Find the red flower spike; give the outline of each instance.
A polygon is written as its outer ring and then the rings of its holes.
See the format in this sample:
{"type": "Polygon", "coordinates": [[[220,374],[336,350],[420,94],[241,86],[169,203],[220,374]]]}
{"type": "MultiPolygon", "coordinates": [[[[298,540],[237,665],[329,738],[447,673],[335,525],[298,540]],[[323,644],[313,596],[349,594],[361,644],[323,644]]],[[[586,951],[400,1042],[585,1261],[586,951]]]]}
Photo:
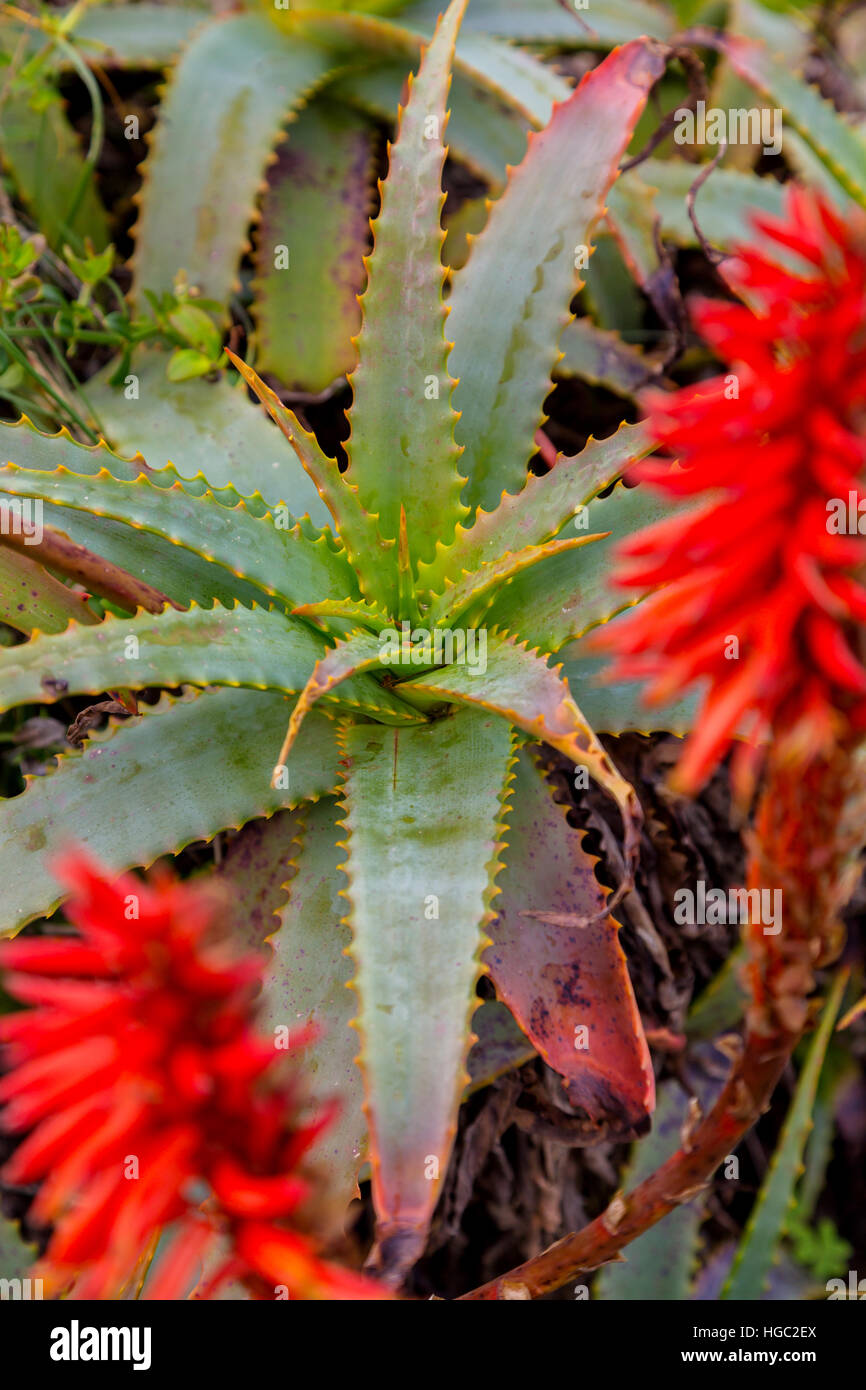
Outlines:
{"type": "MultiPolygon", "coordinates": [[[[331,1106],[312,1116],[305,1112],[301,1078],[286,1072],[288,1055],[301,1053],[317,1034],[311,1026],[295,1029],[285,1050],[253,1029],[263,961],[255,955],[234,956],[213,931],[215,903],[208,893],[160,874],[146,884],[129,875],[112,879],[85,856],[66,855],[54,870],[73,892],[64,909],[80,938],[20,938],[0,945],[7,992],[32,1007],[0,1021],[0,1034],[11,1069],[0,1080],[0,1122],[8,1132],[30,1131],[2,1170],[7,1182],[42,1181],[33,1209],[35,1218],[55,1225],[40,1272],[50,1290],[79,1298],[117,1298],[164,1227],[170,1226],[167,1245],[144,1289],[144,1297],[183,1298],[207,1257],[225,1252],[224,1268],[259,1297],[274,1299],[277,1286],[293,1298],[375,1298],[391,1296],[373,1282],[322,1260],[305,1229],[304,1209],[316,1193],[316,1173],[301,1167],[302,1156],[334,1114],[331,1106]]],[[[208,1279],[208,1289],[217,1290],[223,1271],[208,1279]]]]}
{"type": "Polygon", "coordinates": [[[846,728],[866,729],[866,673],[856,631],[866,615],[866,594],[862,582],[866,540],[848,523],[849,495],[860,501],[866,453],[866,219],[853,214],[847,224],[818,198],[792,186],[784,220],[754,219],[763,246],[745,248],[723,273],[727,281],[748,303],[701,303],[694,314],[697,327],[729,368],[724,376],[673,393],[647,392],[648,426],[656,441],[678,455],[679,467],[649,459],[630,474],[668,495],[675,504],[692,497],[700,505],[646,529],[620,548],[619,584],[632,588],[663,587],[596,637],[593,646],[616,654],[611,679],[647,681],[646,703],[658,703],[699,681],[706,686],[702,710],[674,777],[681,791],[697,791],[739,733],[749,737],[736,748],[733,771],[735,789],[745,798],[761,768],[761,747],[772,737],[782,758],[802,760],[827,752],[846,728]],[[790,251],[801,258],[802,274],[787,267],[790,251]]]}

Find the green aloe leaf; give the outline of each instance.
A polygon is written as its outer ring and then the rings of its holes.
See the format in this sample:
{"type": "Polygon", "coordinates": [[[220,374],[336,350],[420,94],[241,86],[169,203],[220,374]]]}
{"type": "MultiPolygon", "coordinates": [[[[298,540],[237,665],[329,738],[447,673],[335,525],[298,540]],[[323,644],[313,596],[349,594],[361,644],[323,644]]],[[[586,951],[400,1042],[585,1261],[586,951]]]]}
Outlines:
{"type": "MultiPolygon", "coordinates": [[[[169,524],[170,537],[164,538],[156,531],[134,530],[139,525],[137,500],[135,505],[136,519],[128,517],[120,505],[116,520],[106,512],[85,509],[72,500],[54,505],[43,488],[45,524],[65,531],[76,541],[179,600],[261,601],[262,588],[254,588],[238,577],[228,583],[227,572],[237,575],[230,555],[224,555],[225,569],[200,547],[207,544],[206,528],[198,538],[185,532],[186,540],[173,544],[173,527],[169,524]]],[[[23,460],[27,470],[83,475],[92,480],[99,474],[110,475],[110,479],[131,482],[143,477],[144,484],[158,491],[179,484],[188,498],[206,498],[209,493],[226,509],[233,509],[241,537],[257,536],[253,549],[268,538],[249,531],[250,521],[267,519],[268,507],[258,494],[242,497],[230,484],[212,492],[202,474],[180,480],[174,468],[151,470],[140,455],[128,461],[101,444],[93,447],[76,444],[65,430],[56,435],[40,434],[25,418],[16,425],[0,425],[0,434],[7,450],[1,457],[23,460]]],[[[318,558],[307,557],[314,573],[321,567],[323,546],[331,552],[326,567],[337,566],[341,594],[355,586],[350,568],[306,520],[290,527],[285,509],[279,508],[273,519],[283,536],[300,536],[302,546],[312,542],[319,553],[318,558]]],[[[152,497],[150,509],[159,517],[174,517],[174,510],[152,497]]],[[[108,491],[102,478],[98,484],[100,495],[115,503],[124,491],[108,491]]],[[[199,520],[215,520],[215,513],[201,514],[199,520]]],[[[80,488],[72,483],[69,491],[76,496],[80,488]]],[[[277,565],[279,551],[269,550],[277,565]]],[[[7,479],[7,492],[15,490],[7,479]]],[[[178,515],[184,510],[177,502],[178,515]]]]}
{"type": "Polygon", "coordinates": [[[609,660],[587,651],[585,641],[581,638],[569,644],[558,652],[562,666],[562,673],[574,693],[586,718],[597,731],[617,735],[632,731],[644,733],[660,730],[684,736],[694,728],[699,702],[694,693],[660,706],[648,706],[643,698],[643,685],[635,682],[611,681],[605,673],[610,664],[609,660]]]}
{"type": "Polygon", "coordinates": [[[394,543],[383,541],[375,521],[362,507],[356,486],[344,477],[336,460],[324,454],[313,434],[305,430],[295,416],[250,367],[230,353],[232,360],[248,386],[257,396],[290,444],[328,513],[333,517],[349,560],[370,599],[387,607],[393,595],[393,587],[385,561],[394,543]]]}
{"type": "Polygon", "coordinates": [[[30,469],[48,471],[62,468],[80,474],[97,474],[104,468],[114,477],[130,480],[136,477],[148,467],[140,455],[131,460],[119,456],[104,443],[91,446],[77,443],[65,428],[53,435],[37,430],[26,416],[22,416],[16,423],[0,422],[0,458],[4,462],[23,461],[22,465],[30,469]]]}
{"type": "Polygon", "coordinates": [[[132,455],[140,451],[154,470],[172,462],[181,477],[190,478],[201,472],[215,488],[231,483],[243,496],[258,493],[271,504],[284,499],[293,516],[308,515],[316,526],[329,524],[328,512],[311,481],[286,455],[281,441],[265,414],[250,400],[242,384],[224,375],[215,382],[196,380],[172,384],[165,375],[166,355],[152,350],[139,350],[133,357],[130,372],[122,383],[112,388],[105,376],[95,385],[88,383],[88,398],[107,436],[118,451],[132,455]],[[128,395],[133,384],[137,394],[128,395]]]}
{"type": "Polygon", "coordinates": [[[555,368],[555,376],[560,379],[577,377],[595,386],[600,386],[627,399],[633,398],[639,390],[658,378],[658,366],[641,351],[625,341],[617,333],[597,327],[588,318],[574,319],[564,330],[560,343],[563,357],[555,368]]]}
{"type": "Polygon", "coordinates": [[[24,793],[0,802],[0,877],[4,886],[4,919],[9,932],[54,909],[63,896],[45,871],[45,847],[81,843],[113,871],[151,864],[158,856],[177,852],[195,840],[209,841],[218,831],[325,794],[335,783],[336,746],[333,726],[325,717],[308,720],[288,768],[288,789],[274,790],[268,786],[272,762],[291,704],[280,695],[244,690],[222,690],[188,695],[175,702],[166,696],[150,711],[93,736],[81,751],[62,756],[55,771],[28,779],[24,793]]]}
{"type": "Polygon", "coordinates": [[[496,918],[490,929],[493,943],[484,955],[497,991],[543,1059],[559,1073],[570,1102],[586,1110],[591,1117],[629,1128],[644,1121],[654,1105],[654,1073],[618,933],[618,924],[602,914],[606,895],[594,875],[596,860],[582,849],[582,835],[568,825],[565,808],[557,805],[544,778],[525,749],[519,756],[508,830],[509,850],[499,884],[496,918]],[[579,924],[588,917],[597,918],[589,925],[579,924]]]}
{"type": "Polygon", "coordinates": [[[583,765],[617,803],[624,822],[627,877],[609,904],[611,911],[628,887],[638,856],[641,813],[635,791],[616,769],[557,671],[546,664],[545,658],[506,635],[492,631],[485,636],[485,664],[449,666],[401,686],[401,695],[414,702],[420,699],[426,705],[452,701],[499,714],[538,741],[546,741],[577,764],[583,765]]]}
{"type": "Polygon", "coordinates": [[[537,1055],[536,1050],[529,1041],[506,1005],[497,1000],[486,1000],[475,1013],[472,1025],[476,1039],[469,1054],[468,1065],[470,1080],[466,1094],[470,1094],[537,1055]]]}
{"type": "MultiPolygon", "coordinates": [[[[454,61],[455,77],[462,76],[474,88],[477,102],[500,102],[533,125],[541,127],[548,121],[554,103],[566,98],[571,90],[568,83],[548,67],[516,47],[482,35],[468,34],[458,39],[454,61]]],[[[393,19],[343,10],[329,13],[308,11],[276,11],[275,20],[280,26],[324,45],[334,54],[356,64],[361,55],[368,59],[403,60],[404,77],[406,59],[414,63],[429,40],[428,33],[423,34],[393,19]]]]}
{"type": "MultiPolygon", "coordinates": [[[[112,689],[141,689],[149,686],[220,685],[295,694],[303,689],[323,649],[322,642],[298,622],[279,612],[244,607],[203,609],[193,606],[187,611],[167,610],[157,616],[141,613],[127,620],[108,616],[100,625],[83,630],[73,624],[64,631],[16,647],[0,649],[0,711],[29,702],[46,702],[76,694],[93,694],[112,689]]],[[[339,697],[323,696],[331,705],[389,723],[415,723],[419,717],[384,688],[371,680],[348,680],[341,685],[339,697]]]]}
{"type": "MultiPolygon", "coordinates": [[[[202,6],[146,3],[102,4],[78,14],[71,32],[80,46],[83,56],[105,67],[159,67],[169,65],[196,28],[212,17],[202,6]]],[[[71,14],[73,10],[66,10],[63,16],[71,14]]]]}
{"type": "Polygon", "coordinates": [[[374,1199],[380,1222],[375,1264],[390,1278],[397,1278],[418,1258],[448,1163],[460,1097],[465,1085],[472,1013],[500,848],[503,797],[512,755],[510,730],[499,719],[477,712],[417,728],[386,733],[372,726],[351,726],[342,733],[346,846],[345,872],[358,1007],[357,1017],[369,1128],[374,1199]]]}
{"type": "Polygon", "coordinates": [[[631,592],[613,583],[615,547],[630,535],[671,514],[670,504],[651,489],[642,486],[627,488],[619,483],[605,496],[592,498],[575,520],[581,536],[589,529],[603,537],[576,555],[566,548],[546,556],[538,565],[515,576],[510,585],[495,597],[482,619],[489,624],[520,633],[523,639],[552,653],[639,601],[631,592]]]}
{"type": "MultiPolygon", "coordinates": [[[[653,447],[644,426],[623,424],[616,433],[604,440],[590,439],[583,451],[574,457],[559,457],[553,468],[542,477],[531,475],[517,494],[504,494],[494,510],[478,512],[471,527],[459,527],[452,546],[439,545],[432,562],[419,565],[419,584],[440,593],[447,582],[455,583],[462,573],[498,559],[505,552],[543,544],[556,536],[569,521],[584,520],[583,512],[595,496],[617,479],[631,463],[645,456],[653,447]]],[[[593,530],[608,530],[600,512],[597,527],[593,511],[593,530]]]]}
{"type": "Polygon", "coordinates": [[[268,819],[262,818],[246,823],[236,834],[226,837],[228,843],[211,864],[197,877],[214,883],[223,890],[222,919],[234,945],[270,955],[267,939],[279,928],[280,916],[288,897],[288,883],[294,871],[304,812],[308,802],[292,810],[278,811],[268,819]]]}
{"type": "Polygon", "coordinates": [[[598,232],[593,255],[586,274],[585,299],[594,319],[602,328],[626,334],[636,340],[643,331],[646,315],[645,301],[607,223],[598,232]]]}
{"type": "Polygon", "coordinates": [[[833,177],[841,190],[866,208],[866,142],[861,134],[844,120],[828,100],[790,69],[790,64],[772,54],[765,44],[733,35],[724,38],[722,49],[735,71],[759,92],[781,108],[785,119],[833,177]]]}
{"type": "MultiPolygon", "coordinates": [[[[657,235],[685,246],[698,245],[697,232],[688,213],[687,197],[702,167],[678,161],[649,160],[618,183],[609,197],[607,219],[633,277],[645,290],[659,271],[657,235]]],[[[784,186],[771,179],[762,179],[749,172],[720,168],[712,171],[695,196],[694,212],[703,237],[716,247],[729,248],[747,241],[759,244],[769,239],[751,225],[754,217],[761,215],[782,218],[786,196],[784,186]]],[[[804,264],[795,252],[781,248],[781,258],[798,269],[804,264]]],[[[772,243],[773,259],[780,258],[780,248],[772,243]]]]}
{"type": "Polygon", "coordinates": [[[392,620],[387,613],[375,605],[362,600],[326,600],[316,603],[297,607],[294,611],[296,615],[319,620],[337,619],[365,629],[370,632],[377,633],[390,626],[392,620]]]}
{"type": "Polygon", "coordinates": [[[294,605],[327,596],[342,597],[355,588],[353,574],[343,555],[333,550],[324,535],[313,538],[288,515],[269,514],[259,499],[242,499],[230,488],[219,493],[209,489],[203,479],[182,480],[171,467],[127,481],[103,474],[73,474],[62,467],[49,474],[13,463],[0,470],[0,488],[8,494],[37,497],[54,504],[122,521],[166,538],[260,587],[262,592],[294,605]]]}
{"type": "MultiPolygon", "coordinates": [[[[451,114],[448,131],[450,153],[488,182],[493,192],[502,190],[509,165],[517,165],[525,154],[527,130],[545,126],[555,105],[570,96],[569,84],[550,68],[523,51],[486,34],[466,33],[458,38],[450,97],[451,114]]],[[[340,14],[326,17],[319,13],[313,26],[321,41],[355,58],[359,49],[381,59],[373,68],[340,76],[332,85],[330,95],[382,120],[390,122],[400,100],[408,61],[415,61],[423,44],[419,31],[369,15],[340,14]]],[[[437,6],[419,27],[424,33],[432,33],[441,5],[437,6]]],[[[300,21],[308,33],[313,22],[304,18],[300,21]]]]}
{"type": "MultiPolygon", "coordinates": [[[[784,186],[772,179],[761,178],[751,173],[719,167],[710,174],[696,194],[694,211],[702,233],[711,244],[727,248],[752,235],[749,224],[754,214],[782,217],[785,199],[784,186]]],[[[633,201],[624,206],[621,197],[631,187],[635,196],[661,218],[661,235],[683,245],[697,245],[697,237],[687,209],[687,196],[702,167],[675,160],[649,159],[628,174],[612,189],[608,205],[608,219],[624,225],[627,219],[623,214],[635,205],[633,201]]]]}
{"type": "Polygon", "coordinates": [[[349,680],[380,666],[383,661],[383,647],[379,637],[364,631],[351,633],[334,648],[320,657],[310,675],[295,706],[277,762],[277,766],[283,764],[293,745],[304,720],[316,703],[349,680]]]}
{"type": "MultiPolygon", "coordinates": [[[[352,941],[337,891],[342,853],[336,807],[329,798],[247,824],[231,842],[218,867],[211,871],[212,880],[228,889],[226,912],[232,939],[254,950],[264,944],[272,952],[263,983],[261,1022],[268,1028],[284,1027],[290,1021],[314,1021],[323,1032],[307,1053],[312,1089],[318,1099],[337,1099],[338,1116],[311,1153],[314,1160],[323,1165],[329,1176],[329,1195],[340,1208],[358,1192],[356,1178],[366,1145],[366,1121],[362,1113],[363,1085],[355,1059],[358,1048],[357,1032],[349,1030],[356,1006],[349,990],[351,972],[346,949],[352,941]]],[[[475,1013],[472,1027],[476,1036],[468,1058],[468,1095],[537,1054],[505,1005],[489,999],[475,1013]]]]}
{"type": "MultiPolygon", "coordinates": [[[[499,193],[504,185],[507,166],[519,164],[525,152],[528,129],[544,121],[532,122],[523,114],[503,104],[501,100],[480,100],[476,85],[458,69],[453,76],[449,99],[448,147],[450,155],[475,173],[489,185],[491,192],[499,193]]],[[[349,73],[332,83],[328,91],[331,97],[381,121],[391,123],[400,102],[405,80],[405,62],[392,61],[361,72],[349,73]]]]}
{"type": "Polygon", "coordinates": [[[390,156],[389,175],[383,190],[382,210],[374,226],[375,246],[369,265],[369,282],[362,301],[363,321],[358,341],[359,364],[350,381],[354,392],[348,475],[367,511],[379,516],[379,529],[386,539],[396,539],[400,527],[401,507],[405,507],[410,553],[415,560],[431,557],[437,538],[449,538],[465,513],[459,501],[463,480],[458,472],[451,396],[454,384],[449,374],[442,289],[444,285],[441,176],[445,158],[444,133],[450,68],[456,35],[466,0],[453,0],[413,81],[390,156]]]}
{"type": "Polygon", "coordinates": [[[356,355],[352,339],[358,332],[360,317],[357,300],[365,281],[363,258],[368,244],[376,134],[371,122],[331,101],[313,103],[300,113],[269,174],[256,241],[254,313],[258,329],[258,370],[273,373],[290,388],[319,393],[355,366],[356,355]]]}
{"type": "Polygon", "coordinates": [[[462,413],[455,434],[466,450],[461,465],[470,478],[464,500],[492,511],[503,491],[518,492],[523,487],[553,369],[560,355],[556,345],[567,321],[569,303],[578,285],[577,266],[585,266],[589,237],[649,91],[665,67],[662,55],[637,42],[617,51],[586,77],[576,91],[556,109],[546,130],[531,136],[526,158],[510,178],[508,188],[494,206],[465,267],[455,276],[448,329],[454,341],[450,368],[460,381],[453,400],[462,413]],[[554,171],[568,165],[568,188],[551,203],[549,192],[554,171]],[[491,318],[488,309],[495,302],[498,312],[491,318]]]}
{"type": "Polygon", "coordinates": [[[327,52],[296,37],[285,36],[266,14],[233,14],[204,26],[185,49],[161,109],[161,117],[146,169],[136,236],[134,299],[138,302],[143,290],[170,291],[178,271],[184,270],[204,295],[225,304],[238,282],[238,263],[245,248],[256,195],[270,154],[284,121],[326,76],[332,64],[327,52]]]}
{"type": "Polygon", "coordinates": [[[555,655],[570,641],[575,640],[590,628],[607,621],[629,603],[621,594],[612,594],[609,582],[612,540],[608,538],[598,541],[598,554],[584,559],[566,550],[551,556],[532,570],[518,576],[512,585],[496,597],[486,612],[475,620],[509,631],[519,631],[526,643],[555,655]]]}
{"type": "Polygon", "coordinates": [[[459,36],[455,58],[455,70],[464,72],[476,88],[481,99],[488,92],[536,127],[543,127],[549,121],[557,103],[567,99],[572,89],[563,77],[519,47],[485,34],[467,32],[459,36]]]}
{"type": "Polygon", "coordinates": [[[503,555],[482,565],[480,569],[470,572],[435,599],[425,614],[425,621],[432,625],[443,626],[454,624],[465,615],[495,606],[497,593],[508,594],[515,583],[527,579],[531,585],[545,582],[536,578],[536,571],[547,571],[551,562],[557,560],[565,561],[570,572],[578,561],[573,551],[601,540],[600,535],[584,535],[551,541],[543,545],[530,545],[503,555]]]}
{"type": "MultiPolygon", "coordinates": [[[[558,47],[605,47],[627,41],[640,34],[662,39],[670,37],[675,27],[668,7],[641,0],[604,0],[573,12],[547,0],[472,0],[464,24],[466,33],[480,32],[523,43],[554,44],[558,47]]],[[[438,12],[439,0],[421,0],[401,12],[402,23],[424,29],[432,26],[438,12]]]]}
{"type": "MultiPolygon", "coordinates": [[[[606,224],[613,236],[620,258],[620,265],[629,279],[624,290],[618,289],[615,278],[618,272],[615,255],[609,254],[596,257],[588,272],[588,298],[593,305],[600,278],[607,281],[607,292],[612,295],[612,309],[616,309],[618,295],[635,295],[633,280],[648,295],[652,285],[652,277],[659,269],[659,257],[656,241],[657,218],[650,191],[642,187],[639,179],[622,178],[611,190],[607,205],[606,224]]],[[[643,318],[639,312],[637,325],[623,318],[622,331],[636,331],[643,318]]],[[[606,326],[610,326],[608,310],[606,326]]]]}
{"type": "Polygon", "coordinates": [[[92,172],[88,170],[77,136],[67,118],[61,98],[55,93],[46,100],[35,101],[33,92],[13,88],[4,95],[0,109],[0,157],[13,178],[20,196],[39,230],[54,249],[61,252],[66,243],[81,245],[86,237],[90,238],[96,250],[102,250],[110,240],[106,215],[98,197],[92,172]]]}
{"type": "Polygon", "coordinates": [[[306,1055],[311,1091],[319,1102],[337,1101],[339,1114],[311,1152],[312,1160],[321,1164],[329,1179],[329,1197],[342,1215],[348,1202],[358,1193],[357,1180],[366,1139],[366,1122],[362,1111],[363,1085],[355,1060],[359,1040],[351,1025],[357,1004],[349,988],[353,971],[347,954],[352,934],[343,920],[344,905],[338,895],[343,880],[338,871],[343,855],[338,824],[339,809],[333,798],[325,798],[295,814],[295,841],[286,853],[287,826],[274,819],[265,826],[256,852],[259,858],[282,853],[281,881],[287,888],[275,922],[267,935],[271,954],[264,980],[262,996],[262,1022],[271,1029],[314,1022],[322,1032],[306,1055]]]}
{"type": "Polygon", "coordinates": [[[446,235],[443,251],[443,258],[452,272],[461,269],[468,261],[472,241],[485,226],[492,200],[486,194],[467,198],[456,207],[453,199],[447,199],[443,215],[443,225],[446,235]]]}
{"type": "MultiPolygon", "coordinates": [[[[776,58],[781,58],[792,71],[800,71],[806,57],[813,49],[814,37],[807,24],[800,23],[794,13],[784,13],[787,0],[728,0],[726,30],[728,34],[764,42],[776,58]]],[[[755,89],[739,75],[724,55],[713,69],[707,105],[728,111],[753,107],[755,103],[755,89]]],[[[725,157],[726,166],[746,171],[754,169],[761,155],[762,143],[746,139],[730,145],[725,157]]],[[[785,133],[785,162],[790,164],[791,142],[797,138],[790,130],[785,133]]],[[[758,106],[771,110],[774,104],[765,99],[758,106]]],[[[688,16],[686,22],[692,23],[694,16],[688,16]]]]}
{"type": "MultiPolygon", "coordinates": [[[[228,607],[238,601],[248,607],[264,602],[263,590],[241,580],[224,568],[183,547],[154,534],[112,519],[45,503],[44,509],[45,537],[68,537],[73,544],[84,548],[95,559],[125,572],[131,577],[127,589],[130,597],[121,597],[119,588],[114,588],[112,601],[132,612],[138,606],[150,608],[141,596],[143,586],[148,586],[166,596],[171,603],[181,607],[194,603],[207,608],[214,600],[228,607]]],[[[101,592],[102,588],[91,582],[91,592],[101,592]]]]}
{"type": "MultiPolygon", "coordinates": [[[[60,632],[72,619],[84,624],[98,621],[84,600],[51,575],[44,567],[25,553],[20,553],[0,544],[0,620],[20,632],[29,633],[38,629],[45,633],[60,632]]],[[[5,654],[5,649],[0,649],[0,660],[5,654]]]]}
{"type": "Polygon", "coordinates": [[[839,971],[833,984],[798,1080],[793,1100],[768,1170],[736,1253],[732,1268],[721,1294],[722,1299],[756,1300],[761,1297],[791,1210],[796,1182],[802,1170],[803,1152],[812,1123],[811,1118],[824,1059],[848,979],[848,971],[839,971]]]}

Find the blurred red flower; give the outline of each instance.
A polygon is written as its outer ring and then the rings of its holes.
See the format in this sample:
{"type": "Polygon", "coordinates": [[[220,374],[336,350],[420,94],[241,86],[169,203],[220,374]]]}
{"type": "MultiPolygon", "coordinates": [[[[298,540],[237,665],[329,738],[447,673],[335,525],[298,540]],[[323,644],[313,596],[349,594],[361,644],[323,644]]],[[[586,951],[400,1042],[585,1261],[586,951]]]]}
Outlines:
{"type": "Polygon", "coordinates": [[[317,1298],[385,1298],[389,1294],[370,1280],[322,1260],[306,1232],[302,1212],[315,1198],[315,1175],[302,1167],[306,1153],[332,1117],[332,1110],[307,1118],[300,1074],[285,1062],[311,1041],[313,1029],[299,1029],[282,1049],[254,1032],[255,997],[261,981],[262,959],[253,953],[240,957],[214,933],[215,902],[210,894],[162,874],[146,884],[131,876],[112,879],[83,854],[68,854],[56,865],[56,875],[72,892],[64,911],[80,935],[20,938],[0,945],[5,990],[29,1008],[0,1018],[0,1032],[10,1070],[0,1080],[0,1120],[7,1132],[28,1132],[2,1171],[7,1183],[40,1185],[30,1215],[54,1228],[41,1272],[54,1292],[69,1287],[74,1298],[116,1298],[164,1227],[173,1227],[170,1241],[145,1286],[144,1297],[182,1298],[205,1260],[216,1264],[204,1295],[214,1293],[226,1277],[243,1279],[255,1296],[317,1298]]]}
{"type": "Polygon", "coordinates": [[[676,773],[679,789],[693,792],[706,779],[737,733],[745,737],[733,757],[734,786],[745,796],[762,761],[762,746],[772,737],[782,758],[805,759],[830,748],[845,728],[866,728],[866,675],[856,633],[866,616],[866,588],[861,581],[866,544],[857,527],[866,445],[866,227],[860,214],[846,222],[823,201],[792,185],[784,219],[754,218],[762,243],[743,247],[723,274],[745,303],[701,302],[694,314],[695,325],[729,369],[726,374],[672,394],[658,391],[647,394],[648,426],[655,440],[677,456],[680,467],[649,459],[629,475],[655,485],[676,504],[687,498],[703,498],[703,506],[675,513],[622,545],[618,582],[631,588],[660,590],[596,637],[594,646],[617,654],[612,678],[647,680],[647,703],[664,702],[699,680],[707,683],[703,706],[676,773]]]}

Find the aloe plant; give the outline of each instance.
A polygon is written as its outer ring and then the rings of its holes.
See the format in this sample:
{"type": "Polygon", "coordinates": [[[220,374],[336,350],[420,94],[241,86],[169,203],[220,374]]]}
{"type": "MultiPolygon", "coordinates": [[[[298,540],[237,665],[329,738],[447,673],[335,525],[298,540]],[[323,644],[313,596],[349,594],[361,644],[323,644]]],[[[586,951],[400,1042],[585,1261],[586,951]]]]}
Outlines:
{"type": "MultiPolygon", "coordinates": [[[[198,5],[110,4],[4,19],[0,37],[12,77],[6,86],[0,149],[22,198],[57,249],[86,235],[104,244],[108,233],[93,174],[103,121],[101,96],[91,69],[172,68],[144,171],[131,296],[134,309],[146,309],[146,294],[169,294],[179,271],[186,271],[206,298],[219,302],[226,318],[252,225],[257,222],[251,312],[257,329],[258,369],[301,391],[321,392],[355,365],[351,338],[358,328],[356,295],[363,289],[368,216],[374,193],[379,123],[391,121],[407,75],[441,8],[436,3],[288,4],[249,0],[226,14],[198,5]],[[65,118],[54,80],[58,68],[72,66],[88,84],[93,108],[93,139],[85,159],[65,118]]],[[[528,130],[541,128],[570,89],[567,81],[520,44],[603,47],[644,34],[664,39],[674,28],[673,16],[656,4],[609,0],[588,25],[548,0],[524,0],[507,6],[473,0],[456,55],[451,142],[460,162],[500,192],[508,163],[520,162],[528,130]]]]}
{"type": "Polygon", "coordinates": [[[238,930],[273,942],[269,1005],[275,1027],[300,1015],[321,1021],[317,1084],[345,1092],[343,1124],[326,1157],[350,1194],[368,1135],[381,1270],[396,1280],[418,1256],[447,1162],[466,1071],[478,977],[485,970],[531,1044],[560,1072],[570,1100],[622,1133],[641,1123],[653,1104],[653,1074],[611,909],[632,878],[638,844],[640,807],[549,656],[624,607],[607,580],[609,540],[645,523],[656,504],[616,480],[648,447],[641,426],[626,426],[538,477],[526,471],[576,281],[575,248],[586,244],[646,96],[664,68],[660,51],[638,40],[608,56],[535,135],[444,304],[440,217],[448,77],[464,0],[454,0],[427,51],[399,123],[368,270],[345,475],[248,365],[235,364],[287,438],[284,458],[257,462],[262,486],[250,495],[75,443],[66,433],[47,438],[24,424],[3,429],[9,463],[0,472],[7,503],[41,502],[44,531],[0,552],[80,581],[122,613],[102,618],[53,579],[79,608],[77,619],[21,617],[9,592],[1,616],[32,636],[0,653],[2,707],[108,690],[129,710],[137,689],[162,688],[160,701],[96,734],[2,806],[3,926],[8,932],[57,907],[60,894],[38,866],[65,840],[81,841],[118,871],[246,825],[213,874],[234,889],[238,930]],[[544,741],[615,798],[624,826],[626,876],[610,902],[531,750],[544,741]],[[278,486],[290,504],[266,505],[278,486]]]}

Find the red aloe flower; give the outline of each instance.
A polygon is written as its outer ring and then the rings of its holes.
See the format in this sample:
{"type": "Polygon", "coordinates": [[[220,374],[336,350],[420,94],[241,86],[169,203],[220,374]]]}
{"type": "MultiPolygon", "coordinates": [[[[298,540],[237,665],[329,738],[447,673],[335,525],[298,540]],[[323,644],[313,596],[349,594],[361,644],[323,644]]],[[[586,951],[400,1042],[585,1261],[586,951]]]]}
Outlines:
{"type": "Polygon", "coordinates": [[[286,1069],[286,1058],[309,1043],[313,1030],[299,1029],[282,1048],[254,1033],[255,1002],[263,964],[257,955],[236,956],[214,933],[215,902],[208,893],[162,875],[146,885],[130,875],[112,880],[85,857],[69,854],[56,867],[57,876],[73,893],[65,909],[79,936],[23,938],[0,945],[6,991],[30,1008],[2,1018],[0,1032],[11,1069],[0,1080],[3,1127],[12,1132],[30,1131],[2,1170],[6,1182],[40,1184],[31,1215],[54,1226],[42,1273],[53,1289],[73,1288],[75,1298],[115,1298],[165,1226],[173,1227],[172,1238],[144,1291],[147,1297],[182,1297],[202,1261],[220,1256],[204,1297],[229,1276],[245,1280],[255,1295],[312,1298],[388,1297],[375,1283],[321,1260],[305,1231],[304,1212],[317,1193],[301,1161],[334,1112],[305,1117],[299,1074],[286,1069]]]}
{"type": "Polygon", "coordinates": [[[856,644],[855,627],[866,618],[866,589],[857,574],[866,557],[866,541],[844,521],[857,514],[866,448],[866,236],[862,217],[847,224],[822,201],[792,186],[784,221],[754,218],[765,244],[742,248],[724,277],[747,303],[703,302],[694,313],[695,323],[730,371],[677,393],[650,392],[648,428],[657,442],[676,452],[681,468],[650,459],[631,474],[654,484],[673,501],[702,497],[703,506],[675,514],[639,534],[619,552],[627,560],[618,582],[644,590],[664,586],[596,639],[595,646],[616,652],[615,678],[648,680],[647,701],[658,704],[699,680],[709,683],[700,716],[676,774],[681,790],[694,790],[704,781],[738,732],[746,736],[734,758],[734,785],[745,795],[761,762],[761,745],[773,736],[783,757],[802,758],[828,751],[844,729],[866,727],[866,673],[856,644]]]}

